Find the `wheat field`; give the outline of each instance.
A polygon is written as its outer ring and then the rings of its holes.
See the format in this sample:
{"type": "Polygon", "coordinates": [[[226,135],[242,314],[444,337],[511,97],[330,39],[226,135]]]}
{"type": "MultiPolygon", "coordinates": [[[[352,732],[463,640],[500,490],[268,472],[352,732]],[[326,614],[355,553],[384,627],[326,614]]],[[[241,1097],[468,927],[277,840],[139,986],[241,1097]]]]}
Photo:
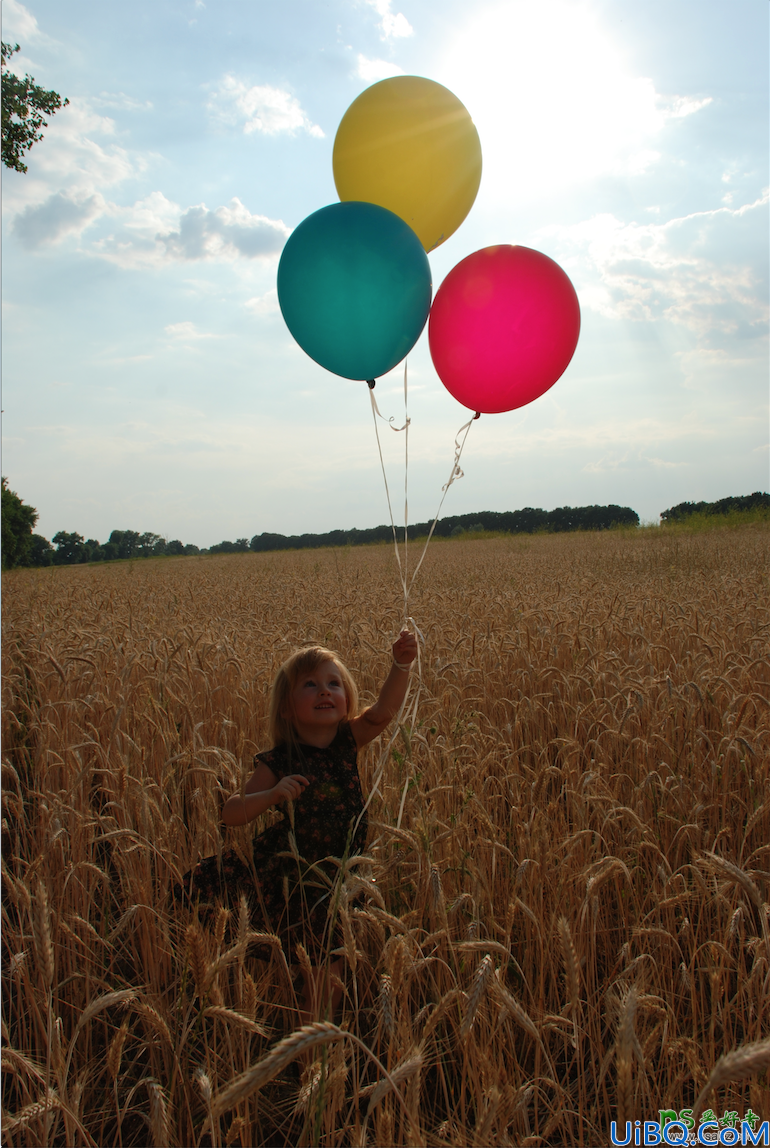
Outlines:
{"type": "Polygon", "coordinates": [[[708,1077],[724,1052],[765,1041],[770,1033],[770,715],[770,535],[766,524],[698,533],[669,529],[432,542],[408,607],[424,638],[416,715],[360,756],[365,792],[384,766],[371,808],[368,855],[346,866],[338,892],[345,951],[342,1011],[295,1033],[296,956],[253,936],[264,927],[236,908],[206,922],[171,905],[170,888],[196,860],[230,844],[247,849],[250,829],[223,830],[218,813],[266,742],[267,692],[275,670],[294,646],[313,640],[340,651],[368,704],[386,673],[402,610],[392,547],[174,559],[13,572],[3,578],[3,1143],[15,1145],[594,1145],[608,1143],[611,1120],[655,1119],[658,1109],[690,1109],[707,1083],[706,1106],[770,1116],[767,1045],[757,1046],[742,1071],[708,1077]]]}

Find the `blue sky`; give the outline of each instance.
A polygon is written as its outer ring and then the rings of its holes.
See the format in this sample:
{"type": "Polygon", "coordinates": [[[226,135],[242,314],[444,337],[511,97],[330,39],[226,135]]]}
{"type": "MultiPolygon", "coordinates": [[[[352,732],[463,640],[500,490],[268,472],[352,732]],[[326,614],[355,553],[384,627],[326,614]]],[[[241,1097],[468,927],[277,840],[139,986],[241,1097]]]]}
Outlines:
{"type": "MultiPolygon", "coordinates": [[[[582,336],[569,370],[548,393],[525,409],[482,418],[471,427],[462,461],[465,477],[448,491],[443,513],[618,502],[649,520],[682,499],[711,499],[768,488],[768,5],[766,0],[508,0],[504,3],[409,0],[153,0],[125,5],[81,0],[3,0],[3,39],[23,46],[13,66],[71,99],[28,155],[29,173],[3,172],[3,474],[40,515],[37,529],[50,538],[60,528],[105,540],[112,528],[147,530],[202,546],[266,531],[288,533],[371,526],[388,520],[367,387],[328,374],[300,351],[283,323],[274,292],[277,263],[286,236],[311,212],[336,200],[331,160],[336,125],[353,99],[373,81],[401,72],[435,78],[462,98],[479,130],[485,167],[478,199],[462,227],[430,256],[434,288],[465,255],[494,243],[524,243],[557,259],[573,280],[582,308],[582,336]]],[[[425,332],[410,357],[409,518],[432,518],[451,466],[455,435],[468,414],[444,389],[432,367],[425,332]]],[[[402,515],[403,439],[381,424],[388,476],[402,515]]],[[[403,422],[402,370],[376,386],[381,412],[403,422]]]]}

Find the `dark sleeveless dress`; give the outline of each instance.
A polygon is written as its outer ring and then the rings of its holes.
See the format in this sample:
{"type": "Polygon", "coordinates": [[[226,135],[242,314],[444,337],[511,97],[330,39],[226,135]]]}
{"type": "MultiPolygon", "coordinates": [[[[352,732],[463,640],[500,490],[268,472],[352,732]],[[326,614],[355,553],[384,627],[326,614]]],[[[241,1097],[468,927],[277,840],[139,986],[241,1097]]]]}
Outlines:
{"type": "Polygon", "coordinates": [[[366,844],[367,824],[357,766],[357,746],[348,722],[342,722],[329,746],[324,749],[305,745],[291,751],[284,744],[255,756],[255,765],[265,763],[279,779],[286,774],[302,774],[309,782],[301,797],[293,803],[293,835],[297,851],[292,850],[290,809],[284,804],[282,819],[254,838],[253,851],[254,874],[233,849],[222,852],[221,871],[216,856],[203,859],[185,876],[185,892],[205,910],[218,901],[237,908],[242,892],[248,897],[254,926],[280,935],[288,960],[295,960],[295,943],[303,943],[315,965],[340,943],[332,887],[340,867],[324,859],[349,857],[362,852],[366,844]]]}

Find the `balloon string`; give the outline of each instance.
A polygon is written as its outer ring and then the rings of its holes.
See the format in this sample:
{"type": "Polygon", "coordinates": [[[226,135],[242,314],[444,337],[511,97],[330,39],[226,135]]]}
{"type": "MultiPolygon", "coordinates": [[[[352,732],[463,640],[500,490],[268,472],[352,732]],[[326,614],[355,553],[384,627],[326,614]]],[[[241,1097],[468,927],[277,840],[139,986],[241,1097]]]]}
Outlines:
{"type": "Polygon", "coordinates": [[[393,426],[394,418],[386,420],[379,410],[371,384],[369,390],[378,449],[388,505],[395,552],[399,575],[406,603],[408,596],[407,582],[402,566],[396,530],[389,491],[377,421],[377,416],[388,423],[394,431],[406,430],[406,426],[399,428],[393,426]]]}
{"type": "Polygon", "coordinates": [[[465,476],[459,464],[463,449],[472,423],[480,417],[480,412],[476,412],[472,418],[457,431],[455,438],[455,451],[449,478],[447,482],[442,488],[442,496],[421,555],[408,586],[407,599],[426,554],[428,546],[434,533],[445,498],[450,486],[457,480],[465,476]]]}
{"type": "MultiPolygon", "coordinates": [[[[393,745],[400,731],[405,738],[408,750],[416,727],[419,702],[423,687],[421,649],[425,644],[425,638],[413,618],[407,614],[409,595],[430,543],[449,487],[464,475],[459,463],[471,424],[481,416],[479,411],[456,432],[454,456],[448,480],[442,488],[442,496],[420,558],[410,580],[407,580],[408,510],[408,429],[411,421],[408,415],[408,396],[407,367],[405,361],[404,384],[405,423],[402,427],[394,427],[394,417],[386,420],[379,410],[374,394],[374,379],[368,382],[378,448],[389,511],[397,563],[404,596],[404,622],[411,625],[418,638],[417,647],[417,684],[413,698],[408,688],[396,718],[394,730],[380,755],[372,785],[367,799],[354,827],[355,832],[379,788],[393,745]],[[395,431],[405,431],[405,455],[404,568],[402,566],[377,421],[378,416],[395,431]]],[[[407,768],[400,800],[396,828],[400,829],[412,771],[407,768]]]]}
{"type": "Polygon", "coordinates": [[[408,439],[410,420],[408,412],[407,363],[405,359],[404,364],[404,375],[405,453],[404,482],[404,626],[406,627],[408,620],[408,595],[411,583],[407,587],[408,569],[408,439]]]}
{"type": "MultiPolygon", "coordinates": [[[[403,426],[399,427],[394,426],[395,416],[389,418],[385,418],[380,411],[374,393],[373,381],[369,384],[370,397],[375,415],[388,424],[393,432],[400,432],[406,430],[408,425],[408,421],[403,426]]],[[[377,426],[375,417],[375,427],[377,426]]]]}
{"type": "MultiPolygon", "coordinates": [[[[416,725],[418,707],[423,684],[420,646],[425,644],[424,636],[411,616],[408,620],[418,637],[417,652],[417,685],[414,696],[411,697],[408,689],[395,720],[393,732],[380,754],[375,773],[368,797],[354,827],[354,834],[379,788],[386,765],[390,758],[392,748],[399,733],[406,737],[408,747],[416,725]]],[[[396,828],[400,829],[406,797],[412,772],[407,768],[400,804],[396,828]]]]}

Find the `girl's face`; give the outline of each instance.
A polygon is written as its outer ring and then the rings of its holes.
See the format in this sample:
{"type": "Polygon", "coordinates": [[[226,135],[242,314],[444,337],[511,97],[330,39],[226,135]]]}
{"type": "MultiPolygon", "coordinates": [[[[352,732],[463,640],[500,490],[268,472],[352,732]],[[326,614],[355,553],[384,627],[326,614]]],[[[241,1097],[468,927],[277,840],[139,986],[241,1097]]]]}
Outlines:
{"type": "Polygon", "coordinates": [[[325,661],[313,671],[303,674],[298,680],[291,693],[291,718],[299,737],[312,742],[315,735],[327,730],[331,732],[347,714],[347,699],[342,678],[334,661],[325,661]]]}

